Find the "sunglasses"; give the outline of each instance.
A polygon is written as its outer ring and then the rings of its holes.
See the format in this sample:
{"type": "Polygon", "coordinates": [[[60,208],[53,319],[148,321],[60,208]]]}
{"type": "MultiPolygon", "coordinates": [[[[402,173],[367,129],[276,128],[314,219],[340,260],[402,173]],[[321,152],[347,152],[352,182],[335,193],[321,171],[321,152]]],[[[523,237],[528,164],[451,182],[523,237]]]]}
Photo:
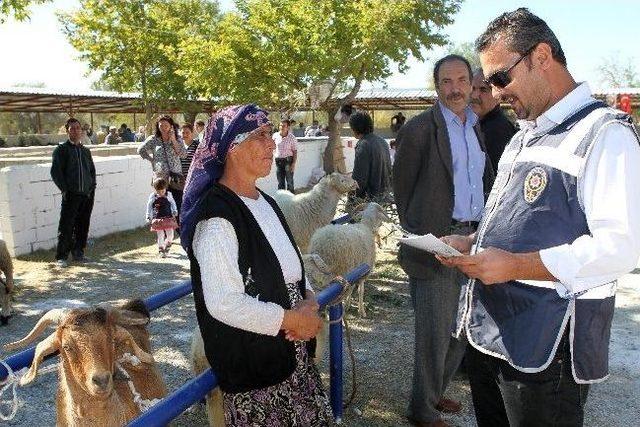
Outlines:
{"type": "Polygon", "coordinates": [[[483,80],[486,85],[491,86],[502,89],[504,88],[512,82],[512,79],[510,73],[518,64],[534,50],[536,46],[534,46],[526,52],[512,65],[506,69],[497,71],[491,75],[487,78],[483,80]]]}

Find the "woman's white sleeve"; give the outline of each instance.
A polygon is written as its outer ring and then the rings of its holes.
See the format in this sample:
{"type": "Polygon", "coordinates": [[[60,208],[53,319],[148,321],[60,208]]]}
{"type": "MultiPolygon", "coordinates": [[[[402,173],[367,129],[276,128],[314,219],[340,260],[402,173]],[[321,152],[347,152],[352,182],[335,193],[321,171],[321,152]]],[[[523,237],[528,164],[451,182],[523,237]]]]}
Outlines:
{"type": "Polygon", "coordinates": [[[238,260],[238,241],[234,228],[228,220],[221,218],[213,218],[199,222],[196,227],[192,247],[200,268],[202,286],[206,307],[212,317],[230,326],[256,333],[275,336],[279,332],[284,315],[284,310],[280,305],[269,302],[263,302],[245,293],[243,279],[239,269],[238,260]]]}

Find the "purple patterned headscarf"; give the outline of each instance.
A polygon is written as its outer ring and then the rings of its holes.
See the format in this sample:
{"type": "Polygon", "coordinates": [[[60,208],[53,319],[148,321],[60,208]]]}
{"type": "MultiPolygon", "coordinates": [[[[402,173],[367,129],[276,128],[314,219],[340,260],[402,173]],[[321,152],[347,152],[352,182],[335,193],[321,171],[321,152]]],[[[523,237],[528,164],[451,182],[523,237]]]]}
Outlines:
{"type": "Polygon", "coordinates": [[[187,176],[180,216],[181,230],[181,245],[189,252],[194,234],[199,208],[199,202],[205,192],[216,182],[221,178],[227,153],[234,146],[239,144],[263,126],[269,125],[268,112],[253,104],[225,107],[210,118],[206,126],[204,138],[196,150],[187,176]]]}

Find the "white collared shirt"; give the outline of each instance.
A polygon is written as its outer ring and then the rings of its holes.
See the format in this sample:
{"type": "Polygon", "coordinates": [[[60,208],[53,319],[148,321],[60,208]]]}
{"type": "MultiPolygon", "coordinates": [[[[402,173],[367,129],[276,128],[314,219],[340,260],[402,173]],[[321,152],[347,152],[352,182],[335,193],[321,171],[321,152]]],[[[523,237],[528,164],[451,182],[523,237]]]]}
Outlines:
{"type": "MultiPolygon", "coordinates": [[[[549,272],[561,282],[557,286],[558,293],[562,296],[578,293],[616,280],[636,267],[640,253],[640,194],[637,190],[640,180],[640,147],[631,129],[618,123],[604,126],[593,143],[592,150],[587,159],[583,179],[578,183],[581,187],[585,212],[591,235],[583,235],[573,242],[539,251],[541,260],[549,272]]],[[[588,83],[582,83],[533,122],[521,122],[521,128],[525,133],[525,140],[548,131],[587,104],[594,101],[588,83]]]]}

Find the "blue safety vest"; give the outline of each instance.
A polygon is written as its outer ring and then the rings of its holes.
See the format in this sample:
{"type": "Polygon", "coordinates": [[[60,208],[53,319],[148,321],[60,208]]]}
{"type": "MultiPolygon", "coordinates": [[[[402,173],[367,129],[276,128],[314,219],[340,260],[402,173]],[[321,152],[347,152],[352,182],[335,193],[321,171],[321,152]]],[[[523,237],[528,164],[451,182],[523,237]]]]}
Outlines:
{"type": "MultiPolygon", "coordinates": [[[[524,130],[515,135],[502,156],[493,188],[487,201],[473,253],[488,247],[495,247],[515,253],[532,252],[573,242],[579,237],[590,233],[583,206],[580,185],[586,162],[594,140],[601,129],[614,122],[632,127],[630,117],[595,100],[546,133],[526,139],[524,130]]],[[[476,280],[469,280],[461,292],[456,335],[465,332],[469,343],[482,352],[506,361],[517,370],[530,373],[540,372],[548,367],[568,326],[574,379],[580,383],[603,381],[608,375],[608,349],[615,299],[616,281],[589,290],[580,294],[558,294],[556,282],[522,280],[487,286],[476,280]]]]}

